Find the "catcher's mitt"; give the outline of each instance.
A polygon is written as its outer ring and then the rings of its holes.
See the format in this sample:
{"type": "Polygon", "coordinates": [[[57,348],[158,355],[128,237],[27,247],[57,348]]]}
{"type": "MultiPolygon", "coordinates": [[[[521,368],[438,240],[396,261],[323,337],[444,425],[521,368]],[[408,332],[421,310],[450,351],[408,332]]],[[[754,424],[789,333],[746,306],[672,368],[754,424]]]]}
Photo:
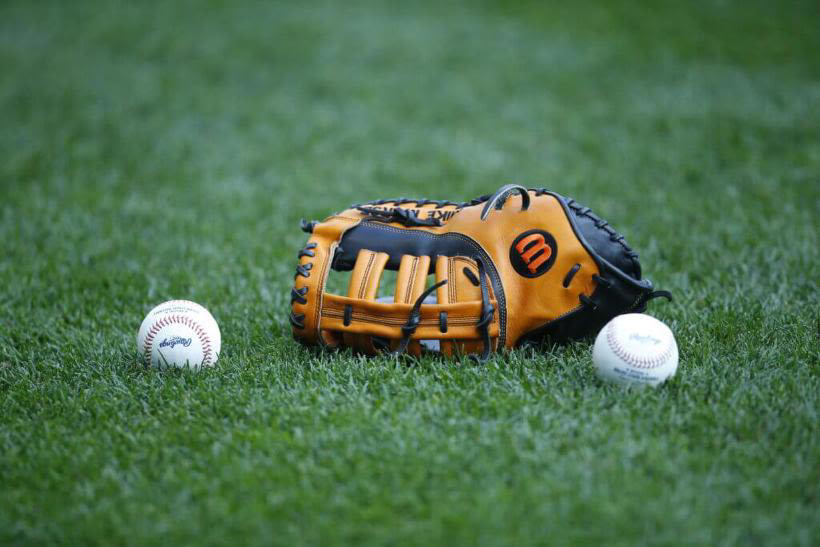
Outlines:
{"type": "Polygon", "coordinates": [[[508,184],[492,194],[462,203],[421,199],[379,200],[361,204],[319,222],[302,222],[302,229],[313,234],[300,253],[292,292],[290,320],[295,338],[309,344],[352,347],[370,354],[384,352],[419,354],[424,349],[438,350],[447,355],[455,353],[481,353],[485,359],[491,351],[549,337],[554,340],[567,340],[593,333],[617,314],[644,310],[647,301],[657,296],[670,296],[666,291],[654,291],[650,280],[642,280],[637,255],[607,223],[576,202],[543,189],[528,189],[508,184]],[[329,269],[352,272],[346,296],[325,292],[329,269]],[[398,270],[394,297],[378,297],[379,282],[385,269],[398,270]],[[435,274],[435,282],[426,287],[428,274],[435,274]]]}

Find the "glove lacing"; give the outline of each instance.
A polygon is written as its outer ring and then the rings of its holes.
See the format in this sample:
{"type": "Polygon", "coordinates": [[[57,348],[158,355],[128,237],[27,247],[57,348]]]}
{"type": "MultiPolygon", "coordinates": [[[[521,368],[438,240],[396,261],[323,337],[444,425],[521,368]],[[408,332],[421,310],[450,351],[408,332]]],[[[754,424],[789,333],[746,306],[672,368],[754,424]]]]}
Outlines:
{"type": "MultiPolygon", "coordinates": [[[[481,314],[476,324],[476,328],[480,331],[482,337],[483,349],[481,356],[477,358],[479,362],[487,361],[492,348],[489,328],[494,318],[495,309],[490,299],[487,281],[488,276],[482,259],[476,259],[479,273],[478,277],[481,288],[482,302],[481,314]]],[[[444,279],[425,290],[415,301],[407,322],[402,328],[402,338],[397,348],[389,353],[393,355],[400,355],[405,353],[410,341],[420,322],[421,307],[425,299],[440,287],[446,285],[448,280],[444,279]]]]}

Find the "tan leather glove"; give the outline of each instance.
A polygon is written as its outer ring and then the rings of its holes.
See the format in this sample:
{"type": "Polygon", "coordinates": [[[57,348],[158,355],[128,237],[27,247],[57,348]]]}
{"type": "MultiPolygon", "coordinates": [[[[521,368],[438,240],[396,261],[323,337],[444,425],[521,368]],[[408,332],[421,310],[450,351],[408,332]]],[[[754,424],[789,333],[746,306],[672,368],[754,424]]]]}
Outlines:
{"type": "Polygon", "coordinates": [[[491,195],[463,203],[420,199],[378,200],[355,206],[320,222],[303,222],[302,227],[312,235],[300,253],[292,294],[290,320],[295,338],[311,345],[349,346],[369,354],[385,352],[420,354],[423,350],[437,350],[447,355],[479,353],[485,359],[490,352],[548,338],[557,342],[596,333],[602,325],[617,314],[644,311],[647,301],[658,296],[670,297],[667,291],[654,291],[650,280],[642,280],[637,255],[609,225],[573,200],[545,190],[506,185],[491,195]],[[329,270],[352,271],[346,296],[325,291],[329,270]],[[398,271],[393,298],[378,297],[379,282],[385,269],[398,271]]]}

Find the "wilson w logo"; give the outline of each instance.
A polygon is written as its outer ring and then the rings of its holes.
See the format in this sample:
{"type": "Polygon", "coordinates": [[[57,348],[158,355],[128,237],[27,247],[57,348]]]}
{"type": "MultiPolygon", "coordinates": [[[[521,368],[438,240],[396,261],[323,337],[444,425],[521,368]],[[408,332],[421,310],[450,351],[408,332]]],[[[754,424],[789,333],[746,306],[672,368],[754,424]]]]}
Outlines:
{"type": "Polygon", "coordinates": [[[516,249],[519,253],[522,259],[527,265],[527,267],[531,273],[535,273],[541,264],[547,261],[552,256],[552,248],[547,244],[543,235],[539,233],[528,235],[524,238],[516,245],[516,249]]]}
{"type": "Polygon", "coordinates": [[[517,272],[524,277],[537,277],[546,272],[554,263],[557,250],[555,241],[551,234],[541,230],[530,230],[519,235],[513,243],[510,249],[510,260],[517,272]]]}

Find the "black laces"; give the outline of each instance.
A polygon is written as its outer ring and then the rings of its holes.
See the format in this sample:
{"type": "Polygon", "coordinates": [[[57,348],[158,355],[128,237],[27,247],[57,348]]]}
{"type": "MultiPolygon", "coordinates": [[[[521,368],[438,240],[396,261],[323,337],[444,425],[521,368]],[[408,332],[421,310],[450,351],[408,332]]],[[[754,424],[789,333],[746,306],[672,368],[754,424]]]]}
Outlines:
{"type": "Polygon", "coordinates": [[[318,221],[312,220],[314,221],[307,221],[304,219],[300,219],[300,229],[304,232],[308,233],[312,233],[318,221]]]}
{"type": "MultiPolygon", "coordinates": [[[[474,358],[479,362],[483,362],[488,359],[492,348],[492,343],[489,332],[490,325],[493,321],[495,309],[489,297],[488,276],[484,264],[480,259],[476,259],[478,267],[478,278],[481,288],[482,302],[481,313],[475,327],[481,332],[483,347],[482,356],[474,358]]],[[[406,351],[412,336],[415,332],[420,322],[421,307],[425,299],[437,289],[449,281],[445,279],[435,284],[426,290],[416,299],[407,322],[402,327],[402,338],[397,348],[390,354],[401,355],[406,351]]],[[[439,318],[441,331],[446,333],[446,316],[444,311],[439,318]]]]}
{"type": "Polygon", "coordinates": [[[665,298],[670,302],[674,301],[671,292],[666,290],[656,290],[658,291],[653,291],[647,294],[642,300],[644,303],[656,298],[665,298]]]}
{"type": "Polygon", "coordinates": [[[296,272],[295,276],[301,276],[306,278],[310,277],[310,271],[314,265],[312,263],[308,263],[303,265],[297,265],[296,272]]]}
{"type": "Polygon", "coordinates": [[[291,304],[297,302],[303,305],[307,303],[307,299],[305,297],[308,291],[308,287],[305,286],[300,288],[292,288],[291,295],[291,304]]]}
{"type": "Polygon", "coordinates": [[[486,220],[489,214],[492,209],[501,210],[506,201],[513,193],[518,192],[522,197],[522,204],[521,211],[525,211],[529,208],[530,202],[530,196],[528,190],[523,186],[512,184],[507,184],[498,189],[493,195],[488,198],[480,216],[481,220],[486,220]]]}
{"type": "MultiPolygon", "coordinates": [[[[310,287],[305,286],[300,288],[292,288],[291,293],[291,306],[296,302],[303,305],[307,303],[306,296],[310,287]]],[[[289,320],[292,326],[298,329],[304,329],[304,324],[305,314],[291,312],[289,315],[289,320]]],[[[309,278],[313,265],[312,261],[303,265],[298,263],[294,279],[299,276],[309,278]]],[[[315,257],[316,242],[311,242],[299,251],[298,258],[307,257],[315,257]]],[[[307,223],[302,219],[302,229],[309,225],[309,230],[304,231],[312,231],[315,221],[311,223],[307,223]]]]}
{"type": "Polygon", "coordinates": [[[435,218],[420,218],[414,210],[395,207],[387,210],[361,206],[357,206],[356,209],[365,215],[367,220],[374,220],[380,222],[390,223],[397,222],[409,227],[418,226],[430,226],[434,227],[443,225],[442,220],[435,218]]]}
{"type": "Polygon", "coordinates": [[[478,267],[480,286],[481,284],[482,304],[481,315],[476,326],[480,331],[482,335],[483,347],[482,355],[476,359],[480,362],[486,361],[489,357],[491,349],[491,342],[489,332],[489,327],[493,320],[495,310],[489,298],[489,291],[487,283],[487,275],[483,261],[477,258],[476,260],[478,267]]]}
{"type": "Polygon", "coordinates": [[[415,332],[420,322],[420,315],[421,307],[425,299],[434,291],[448,282],[445,279],[426,289],[416,300],[411,311],[410,315],[406,324],[401,327],[403,336],[396,350],[390,353],[397,355],[403,354],[406,350],[412,336],[415,332]]]}
{"type": "Polygon", "coordinates": [[[304,248],[300,250],[298,254],[298,258],[306,257],[315,257],[315,252],[313,251],[317,246],[317,242],[313,242],[307,244],[304,248]]]}
{"type": "Polygon", "coordinates": [[[602,285],[607,288],[611,288],[613,286],[613,282],[611,280],[602,277],[597,274],[593,274],[591,277],[595,282],[602,285]]]}

